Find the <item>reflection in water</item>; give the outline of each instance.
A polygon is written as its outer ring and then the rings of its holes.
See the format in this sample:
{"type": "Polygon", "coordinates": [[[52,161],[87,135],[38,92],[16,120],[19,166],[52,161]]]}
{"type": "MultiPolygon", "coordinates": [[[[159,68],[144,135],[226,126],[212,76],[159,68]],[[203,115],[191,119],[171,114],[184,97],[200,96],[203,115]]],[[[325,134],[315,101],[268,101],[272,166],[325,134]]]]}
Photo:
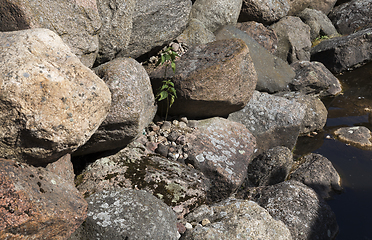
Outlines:
{"type": "Polygon", "coordinates": [[[370,216],[372,216],[372,151],[368,151],[359,149],[336,140],[332,137],[332,132],[336,129],[347,126],[364,126],[368,128],[372,131],[372,62],[363,67],[342,75],[337,76],[343,86],[343,93],[333,98],[323,99],[328,111],[328,119],[324,131],[312,138],[306,137],[299,138],[297,144],[295,154],[299,156],[312,152],[321,154],[330,160],[341,176],[344,189],[342,194],[334,196],[334,198],[328,202],[336,215],[340,230],[337,240],[348,240],[353,239],[372,240],[372,234],[370,216]]]}

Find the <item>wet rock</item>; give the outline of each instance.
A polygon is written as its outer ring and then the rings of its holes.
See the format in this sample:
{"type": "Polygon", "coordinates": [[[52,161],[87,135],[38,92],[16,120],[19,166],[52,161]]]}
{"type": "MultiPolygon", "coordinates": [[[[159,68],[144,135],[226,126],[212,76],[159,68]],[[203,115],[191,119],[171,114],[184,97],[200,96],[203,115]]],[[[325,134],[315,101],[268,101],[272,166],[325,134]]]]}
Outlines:
{"type": "Polygon", "coordinates": [[[47,0],[40,1],[10,0],[2,0],[1,5],[0,14],[2,17],[0,21],[0,31],[13,31],[40,28],[46,28],[51,30],[58,34],[66,44],[70,47],[72,52],[80,59],[82,63],[88,67],[92,67],[97,55],[98,49],[98,32],[101,27],[101,23],[97,8],[96,1],[90,0],[79,1],[47,0]]]}
{"type": "Polygon", "coordinates": [[[146,71],[136,60],[129,58],[118,58],[94,69],[98,76],[102,78],[110,89],[112,102],[109,113],[100,126],[85,145],[81,147],[74,155],[80,155],[116,149],[124,147],[131,142],[134,138],[143,133],[143,129],[151,122],[155,115],[157,108],[155,104],[155,99],[152,90],[151,83],[146,71]]]}
{"type": "Polygon", "coordinates": [[[181,237],[182,240],[211,239],[229,239],[233,240],[242,239],[250,239],[254,240],[265,239],[279,240],[292,239],[290,232],[283,222],[273,219],[268,212],[253,201],[240,200],[232,198],[229,199],[209,207],[209,206],[204,205],[196,209],[185,218],[190,222],[194,222],[198,223],[203,220],[200,219],[205,218],[209,219],[211,223],[205,226],[197,224],[195,228],[191,230],[187,230],[185,235],[181,237]]]}
{"type": "Polygon", "coordinates": [[[110,239],[114,240],[125,239],[133,239],[137,240],[148,239],[160,240],[164,239],[175,240],[179,239],[179,235],[176,224],[176,217],[171,208],[170,208],[160,200],[145,191],[140,190],[124,189],[126,190],[108,191],[103,191],[95,194],[87,198],[88,206],[88,217],[81,227],[68,240],[93,239],[110,239]]]}
{"type": "MultiPolygon", "coordinates": [[[[42,167],[38,168],[11,160],[0,159],[0,191],[1,195],[0,204],[0,213],[2,220],[0,223],[0,239],[65,239],[70,236],[75,229],[83,222],[86,217],[87,211],[87,204],[82,196],[71,182],[72,179],[67,179],[67,176],[60,176],[42,167]]],[[[55,167],[49,166],[50,169],[55,167]]]]}
{"type": "Polygon", "coordinates": [[[292,63],[298,61],[303,61],[301,60],[309,61],[310,59],[311,42],[310,39],[310,27],[306,24],[302,22],[300,18],[291,16],[287,16],[270,26],[274,30],[277,35],[278,39],[278,50],[275,55],[286,61],[288,61],[288,63],[292,63]]]}
{"type": "Polygon", "coordinates": [[[7,158],[16,158],[22,161],[37,165],[45,165],[68,153],[72,152],[87,141],[106,117],[111,103],[110,91],[104,82],[85,66],[78,59],[54,32],[46,29],[32,29],[21,31],[0,33],[0,50],[2,54],[0,72],[2,76],[0,92],[1,97],[0,104],[0,120],[2,124],[0,128],[0,155],[7,158]]]}
{"type": "Polygon", "coordinates": [[[284,17],[288,14],[290,7],[289,1],[285,0],[267,0],[263,1],[255,0],[243,0],[243,3],[239,19],[240,22],[255,21],[262,23],[269,24],[275,22],[284,17]]]}
{"type": "Polygon", "coordinates": [[[192,134],[188,135],[189,142],[192,147],[187,153],[189,157],[187,160],[197,169],[204,173],[205,176],[211,180],[212,186],[210,190],[210,197],[212,201],[219,200],[226,198],[240,186],[246,176],[248,165],[251,159],[255,145],[255,139],[251,133],[241,124],[227,120],[223,118],[211,118],[213,119],[202,120],[197,122],[197,128],[192,134]]]}
{"type": "Polygon", "coordinates": [[[303,183],[313,189],[324,199],[330,198],[331,194],[335,192],[340,192],[342,189],[341,183],[341,179],[338,173],[329,160],[323,156],[319,154],[315,154],[311,153],[299,159],[300,165],[291,173],[289,178],[303,183]]]}
{"type": "Polygon", "coordinates": [[[244,109],[229,115],[228,119],[234,121],[244,124],[251,133],[256,137],[257,145],[257,151],[254,153],[257,155],[261,153],[277,146],[284,146],[290,149],[294,147],[298,137],[302,123],[306,113],[304,106],[294,100],[287,100],[286,98],[274,96],[266,93],[262,93],[255,91],[251,100],[245,107],[244,109]]]}
{"type": "Polygon", "coordinates": [[[207,43],[215,41],[216,39],[213,33],[206,28],[200,20],[192,18],[189,22],[186,29],[185,30],[181,35],[177,37],[178,42],[183,42],[187,45],[191,47],[192,46],[203,44],[207,44],[207,43]]]}
{"type": "MultiPolygon", "coordinates": [[[[189,118],[205,118],[219,116],[226,116],[230,113],[242,109],[251,97],[257,81],[257,76],[249,52],[248,48],[242,40],[236,39],[211,42],[205,45],[199,45],[189,49],[189,51],[180,58],[176,60],[176,73],[174,74],[170,66],[162,66],[149,73],[150,78],[152,82],[155,93],[163,80],[170,79],[174,82],[177,93],[177,98],[172,106],[169,110],[169,115],[178,116],[176,115],[186,116],[189,118]],[[231,69],[236,69],[236,71],[231,71],[231,69]]],[[[160,110],[162,106],[158,106],[160,110]]],[[[163,106],[163,109],[167,107],[163,106]]]]}
{"type": "Polygon", "coordinates": [[[290,64],[296,74],[295,78],[293,80],[289,85],[291,91],[300,92],[307,95],[317,95],[321,97],[328,96],[334,96],[342,92],[342,87],[340,82],[322,63],[314,61],[313,62],[305,61],[300,61],[290,64]]]}
{"type": "Polygon", "coordinates": [[[224,26],[224,27],[215,32],[217,40],[236,38],[240,38],[245,42],[249,49],[250,55],[252,59],[255,69],[257,73],[258,80],[257,81],[256,90],[262,91],[273,92],[282,91],[288,89],[288,83],[293,79],[295,74],[288,64],[281,59],[272,55],[264,48],[244,32],[232,26],[224,26]]]}
{"type": "Polygon", "coordinates": [[[337,129],[334,133],[340,141],[347,143],[359,148],[364,149],[371,150],[372,148],[372,135],[369,129],[363,126],[356,126],[354,127],[345,127],[337,129]]]}
{"type": "Polygon", "coordinates": [[[311,49],[311,61],[315,61],[322,62],[325,66],[329,70],[334,73],[338,73],[358,67],[362,65],[367,62],[372,60],[372,51],[370,50],[372,45],[372,28],[369,28],[344,37],[338,37],[323,41],[319,44],[311,49]]]}

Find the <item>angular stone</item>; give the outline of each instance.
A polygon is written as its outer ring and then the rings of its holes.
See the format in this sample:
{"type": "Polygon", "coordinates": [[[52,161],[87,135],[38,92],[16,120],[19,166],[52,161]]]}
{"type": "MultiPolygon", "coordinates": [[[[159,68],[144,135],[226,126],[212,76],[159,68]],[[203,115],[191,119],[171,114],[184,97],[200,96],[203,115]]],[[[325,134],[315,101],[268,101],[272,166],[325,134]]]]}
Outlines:
{"type": "Polygon", "coordinates": [[[71,182],[71,179],[66,179],[65,176],[59,176],[41,167],[37,168],[11,160],[0,159],[0,214],[2,219],[0,223],[0,239],[65,239],[69,237],[76,228],[83,222],[86,217],[87,211],[87,204],[82,196],[71,182]]]}
{"type": "Polygon", "coordinates": [[[334,133],[340,141],[347,143],[359,148],[368,150],[372,150],[372,136],[371,132],[367,127],[361,126],[355,126],[353,127],[345,127],[337,129],[334,133]]]}
{"type": "Polygon", "coordinates": [[[313,9],[320,11],[326,15],[328,15],[331,11],[337,2],[337,0],[312,0],[309,5],[308,8],[313,9]]]}
{"type": "Polygon", "coordinates": [[[250,36],[244,32],[232,26],[228,25],[221,28],[215,33],[217,40],[236,38],[242,39],[248,47],[255,69],[257,73],[258,80],[257,81],[256,90],[262,91],[273,92],[282,91],[288,89],[288,83],[293,79],[295,75],[293,71],[289,65],[281,59],[272,55],[264,48],[254,40],[250,36]]]}
{"type": "Polygon", "coordinates": [[[290,7],[290,3],[286,0],[243,0],[243,3],[239,19],[240,22],[255,21],[262,23],[269,24],[275,22],[284,17],[288,14],[290,7]]]}
{"type": "Polygon", "coordinates": [[[177,37],[178,42],[182,42],[191,47],[192,46],[203,44],[208,44],[206,43],[212,42],[216,40],[215,35],[204,26],[202,22],[197,19],[190,19],[186,29],[185,30],[181,35],[177,37]]]}
{"type": "Polygon", "coordinates": [[[71,153],[88,140],[106,117],[111,103],[110,91],[104,82],[85,66],[78,59],[54,32],[46,29],[32,29],[13,32],[0,33],[0,80],[1,84],[0,91],[1,98],[0,103],[0,120],[2,124],[0,128],[0,155],[9,158],[16,158],[20,161],[28,162],[32,164],[43,165],[54,161],[67,153],[71,153]]]}
{"type": "MultiPolygon", "coordinates": [[[[287,15],[289,16],[293,16],[299,13],[309,6],[313,0],[289,0],[290,8],[290,9],[287,15]]],[[[325,0],[321,0],[319,1],[323,1],[325,0]]],[[[316,1],[318,0],[314,0],[316,1]]]]}

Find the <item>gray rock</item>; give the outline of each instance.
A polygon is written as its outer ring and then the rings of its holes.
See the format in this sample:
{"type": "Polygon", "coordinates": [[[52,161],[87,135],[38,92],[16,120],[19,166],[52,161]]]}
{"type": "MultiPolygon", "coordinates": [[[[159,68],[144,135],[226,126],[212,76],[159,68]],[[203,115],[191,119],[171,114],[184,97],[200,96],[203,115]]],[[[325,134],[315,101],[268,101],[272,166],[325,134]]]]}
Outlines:
{"type": "Polygon", "coordinates": [[[267,0],[263,1],[257,0],[243,0],[243,3],[239,19],[240,22],[252,21],[256,21],[261,23],[270,24],[279,20],[284,17],[288,14],[290,7],[290,3],[286,0],[267,0]]]}
{"type": "Polygon", "coordinates": [[[340,82],[322,63],[314,61],[313,62],[305,61],[300,61],[290,64],[296,74],[295,78],[293,80],[289,85],[291,91],[300,92],[307,95],[314,95],[322,97],[327,96],[334,96],[342,92],[342,87],[340,82]]]}
{"type": "Polygon", "coordinates": [[[223,27],[215,32],[217,40],[226,39],[237,38],[241,39],[245,42],[249,49],[250,55],[252,59],[255,69],[257,73],[258,80],[257,81],[256,90],[262,91],[273,92],[282,91],[288,89],[288,83],[293,79],[295,75],[293,71],[288,64],[281,59],[272,55],[264,48],[249,36],[249,35],[233,26],[228,25],[223,27]]]}
{"type": "Polygon", "coordinates": [[[144,128],[151,122],[155,115],[157,108],[155,104],[155,99],[153,94],[150,80],[145,69],[135,60],[131,58],[117,58],[94,69],[97,75],[102,78],[110,89],[112,101],[109,113],[100,126],[85,145],[79,148],[75,155],[81,155],[115,149],[124,147],[136,137],[142,133],[144,128]]]}
{"type": "Polygon", "coordinates": [[[160,200],[145,191],[139,190],[126,189],[118,191],[102,191],[91,196],[87,199],[88,203],[88,217],[81,227],[68,239],[71,240],[91,240],[108,239],[115,240],[130,239],[141,240],[145,239],[164,240],[164,239],[175,240],[179,239],[179,234],[176,225],[176,217],[173,211],[160,200]]]}
{"type": "Polygon", "coordinates": [[[370,131],[367,127],[361,126],[356,126],[352,127],[345,127],[337,129],[334,133],[340,141],[350,144],[354,146],[362,149],[371,150],[372,148],[372,135],[370,131]]]}
{"type": "Polygon", "coordinates": [[[372,60],[372,53],[371,49],[372,43],[372,28],[370,28],[342,37],[338,37],[323,41],[319,44],[311,49],[311,61],[315,61],[322,62],[325,66],[329,70],[334,73],[338,73],[358,67],[362,65],[367,62],[372,60]]]}
{"type": "Polygon", "coordinates": [[[326,15],[328,15],[331,11],[337,2],[337,0],[312,0],[309,5],[308,8],[317,10],[322,12],[326,15]]]}
{"type": "Polygon", "coordinates": [[[259,239],[272,240],[291,240],[292,238],[290,232],[283,222],[274,220],[266,210],[254,202],[252,201],[240,200],[231,198],[209,207],[205,205],[196,209],[185,218],[189,222],[200,222],[204,219],[207,219],[211,222],[205,226],[198,224],[194,229],[186,231],[185,235],[182,236],[181,240],[201,240],[224,239],[236,240],[240,239],[261,240],[259,239]]]}
{"type": "Polygon", "coordinates": [[[310,39],[310,27],[306,24],[302,22],[300,18],[291,16],[287,16],[270,26],[274,30],[277,35],[278,39],[278,50],[275,55],[286,61],[290,63],[303,60],[308,61],[310,60],[310,51],[312,45],[310,39]]]}
{"type": "MultiPolygon", "coordinates": [[[[176,60],[176,71],[174,74],[170,66],[164,65],[153,70],[149,75],[152,82],[154,91],[158,90],[164,80],[170,79],[174,82],[177,93],[177,97],[173,105],[169,110],[169,114],[176,116],[178,115],[190,118],[205,118],[219,116],[226,116],[230,113],[242,109],[249,101],[256,86],[257,79],[257,75],[250,56],[248,48],[242,40],[236,39],[231,39],[212,42],[205,45],[199,45],[189,49],[189,51],[180,58],[176,60]]],[[[162,109],[166,109],[165,105],[162,109]]],[[[162,105],[158,107],[161,109],[162,105]]]]}
{"type": "MultiPolygon", "coordinates": [[[[290,16],[291,16],[295,15],[299,13],[309,6],[313,0],[289,0],[290,8],[290,9],[287,15],[290,16]]],[[[325,0],[320,0],[323,1],[325,0]]],[[[316,1],[318,0],[314,0],[316,1]]]]}
{"type": "Polygon", "coordinates": [[[340,192],[342,189],[341,183],[341,179],[338,173],[329,160],[323,156],[319,154],[315,154],[311,153],[299,159],[300,164],[290,175],[289,179],[294,180],[301,182],[315,190],[320,196],[324,199],[330,198],[330,194],[336,192],[340,192]]]}
{"type": "Polygon", "coordinates": [[[177,37],[178,42],[183,42],[187,45],[191,47],[192,46],[203,44],[208,44],[206,43],[212,42],[216,40],[215,35],[204,26],[202,22],[197,19],[190,19],[186,29],[185,30],[181,35],[177,37]]]}
{"type": "Polygon", "coordinates": [[[288,100],[282,97],[274,96],[266,93],[262,93],[255,91],[251,100],[245,107],[244,109],[229,115],[228,119],[234,121],[244,124],[252,134],[256,137],[257,145],[257,149],[256,154],[261,153],[277,146],[284,146],[290,149],[294,147],[298,137],[302,123],[306,113],[305,106],[293,100],[288,100]]]}
{"type": "Polygon", "coordinates": [[[214,118],[210,119],[198,121],[196,126],[197,128],[192,134],[188,135],[188,140],[192,148],[187,153],[189,157],[188,161],[191,161],[195,168],[203,172],[205,176],[211,180],[212,186],[210,190],[210,195],[212,200],[220,200],[226,198],[242,184],[246,176],[248,165],[251,159],[255,145],[255,139],[251,133],[246,129],[244,125],[221,118],[214,118]]]}
{"type": "Polygon", "coordinates": [[[156,47],[162,46],[169,43],[184,31],[188,22],[192,5],[191,0],[159,0],[155,1],[141,0],[136,0],[136,4],[134,9],[132,23],[132,32],[130,36],[130,40],[128,46],[118,54],[118,57],[124,56],[127,57],[136,58],[146,53],[156,47]]]}
{"type": "Polygon", "coordinates": [[[298,18],[299,16],[303,22],[310,26],[310,33],[311,41],[315,40],[319,35],[331,37],[339,35],[337,31],[330,20],[323,12],[313,9],[305,8],[302,12],[298,14],[298,18]]]}
{"type": "Polygon", "coordinates": [[[194,18],[200,20],[209,31],[213,32],[220,27],[225,25],[238,23],[237,22],[240,12],[242,5],[242,0],[233,0],[229,1],[219,0],[195,0],[190,14],[190,18],[194,18]]]}
{"type": "Polygon", "coordinates": [[[2,124],[0,128],[0,155],[9,158],[16,158],[20,161],[38,165],[45,165],[66,154],[74,151],[88,140],[106,117],[111,103],[110,91],[104,82],[85,66],[80,61],[58,35],[47,29],[31,29],[20,31],[0,33],[0,50],[1,54],[0,63],[1,84],[0,91],[1,98],[0,103],[0,120],[2,124]]]}
{"type": "Polygon", "coordinates": [[[329,15],[329,17],[338,31],[342,34],[351,34],[364,29],[371,28],[372,26],[372,14],[371,16],[372,8],[372,0],[355,0],[348,2],[335,7],[329,15]]]}

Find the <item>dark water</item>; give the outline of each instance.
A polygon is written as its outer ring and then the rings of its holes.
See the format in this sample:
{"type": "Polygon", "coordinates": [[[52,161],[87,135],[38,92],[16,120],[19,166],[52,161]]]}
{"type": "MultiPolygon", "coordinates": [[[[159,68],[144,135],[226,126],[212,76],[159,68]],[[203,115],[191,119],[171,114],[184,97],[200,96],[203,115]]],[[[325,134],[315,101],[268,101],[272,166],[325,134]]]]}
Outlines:
{"type": "Polygon", "coordinates": [[[343,94],[331,99],[323,99],[328,111],[328,119],[324,131],[312,138],[306,137],[299,138],[296,148],[295,154],[300,155],[312,152],[321,154],[329,159],[340,174],[344,191],[340,194],[334,196],[328,202],[334,212],[335,212],[340,230],[336,240],[372,240],[372,151],[363,150],[343,143],[333,138],[333,131],[341,127],[348,126],[364,126],[368,128],[372,131],[372,62],[362,67],[353,71],[337,76],[342,83],[344,92],[343,94]]]}

